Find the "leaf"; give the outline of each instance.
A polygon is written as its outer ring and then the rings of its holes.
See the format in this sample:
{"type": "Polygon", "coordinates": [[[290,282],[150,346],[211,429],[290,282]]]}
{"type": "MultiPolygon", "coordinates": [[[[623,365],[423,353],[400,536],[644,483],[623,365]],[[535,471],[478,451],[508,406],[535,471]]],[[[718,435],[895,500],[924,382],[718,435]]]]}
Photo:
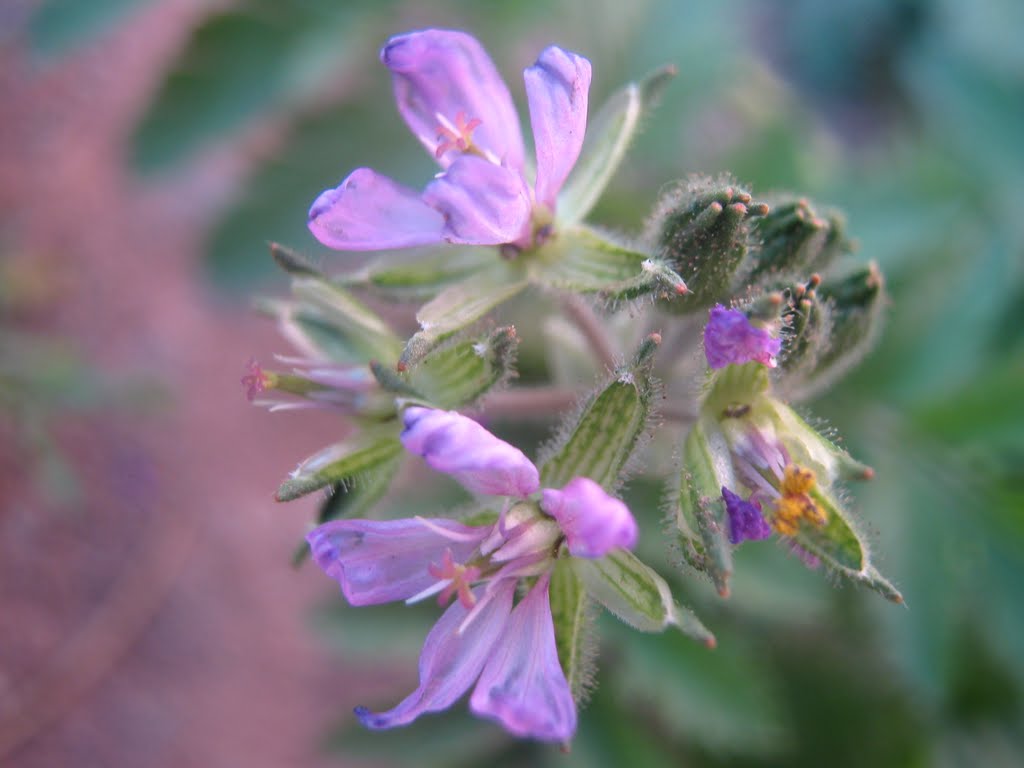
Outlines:
{"type": "Polygon", "coordinates": [[[89,43],[110,29],[125,16],[144,4],[148,0],[90,0],[86,2],[69,2],[65,0],[45,0],[33,14],[29,27],[29,39],[34,53],[44,58],[55,58],[65,55],[76,48],[89,43]]]}
{"type": "MultiPolygon", "coordinates": [[[[547,458],[540,463],[542,486],[555,488],[562,487],[575,477],[588,477],[610,491],[615,488],[629,460],[641,442],[651,412],[652,388],[649,376],[650,351],[646,357],[638,354],[639,359],[617,371],[607,384],[590,397],[573,423],[547,452],[547,458]]],[[[649,346],[654,347],[658,342],[651,342],[649,346]]]]}
{"type": "Polygon", "coordinates": [[[582,221],[597,202],[612,176],[619,166],[639,125],[641,116],[652,107],[667,84],[676,74],[675,67],[667,66],[654,71],[637,83],[629,83],[610,97],[590,121],[580,155],[558,199],[558,217],[563,226],[568,227],[582,221]]]}
{"type": "Polygon", "coordinates": [[[448,409],[471,404],[512,373],[518,340],[513,326],[507,326],[498,329],[482,339],[468,339],[440,348],[429,354],[409,372],[409,381],[414,390],[439,408],[448,409]]]}
{"type": "Polygon", "coordinates": [[[276,495],[278,501],[290,501],[330,485],[357,481],[364,474],[378,469],[396,459],[402,453],[402,446],[396,437],[390,435],[363,433],[352,440],[331,445],[304,460],[292,474],[290,478],[282,483],[276,495]]]}
{"type": "Polygon", "coordinates": [[[637,630],[648,632],[659,632],[670,626],[676,626],[685,634],[712,648],[715,643],[714,637],[689,610],[683,609],[675,603],[668,585],[658,574],[629,552],[621,549],[595,560],[572,558],[573,567],[586,588],[587,593],[614,615],[637,630]]]}
{"type": "Polygon", "coordinates": [[[549,591],[558,657],[575,701],[579,704],[585,700],[592,685],[595,671],[595,650],[593,642],[593,619],[586,592],[569,559],[563,557],[557,561],[551,580],[549,591]]]}
{"type": "Polygon", "coordinates": [[[399,361],[400,368],[409,367],[419,362],[429,352],[447,339],[480,319],[489,312],[518,294],[527,287],[527,281],[518,275],[508,266],[500,264],[491,270],[479,273],[444,290],[416,314],[422,329],[408,341],[399,361]]]}
{"type": "Polygon", "coordinates": [[[685,294],[686,286],[682,279],[665,263],[647,253],[628,248],[589,228],[578,227],[562,232],[543,246],[531,264],[531,279],[540,284],[577,293],[597,293],[609,300],[629,300],[653,293],[668,297],[685,294]]]}

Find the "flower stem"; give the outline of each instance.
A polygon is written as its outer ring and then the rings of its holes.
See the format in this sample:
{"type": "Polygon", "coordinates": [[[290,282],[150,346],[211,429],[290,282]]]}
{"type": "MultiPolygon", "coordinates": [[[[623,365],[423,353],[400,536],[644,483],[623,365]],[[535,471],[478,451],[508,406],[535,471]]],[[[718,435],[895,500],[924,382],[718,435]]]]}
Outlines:
{"type": "Polygon", "coordinates": [[[614,370],[617,364],[617,355],[612,341],[591,307],[585,300],[575,295],[567,295],[563,302],[563,308],[566,314],[575,324],[584,336],[592,351],[602,365],[609,370],[614,370]]]}

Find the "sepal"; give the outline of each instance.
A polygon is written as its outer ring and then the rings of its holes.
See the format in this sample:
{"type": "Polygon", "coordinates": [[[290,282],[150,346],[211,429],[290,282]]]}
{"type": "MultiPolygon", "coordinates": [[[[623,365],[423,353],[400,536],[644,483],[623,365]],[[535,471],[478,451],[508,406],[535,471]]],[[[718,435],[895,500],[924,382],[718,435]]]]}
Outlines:
{"type": "Polygon", "coordinates": [[[461,340],[447,346],[442,346],[427,355],[421,362],[407,373],[410,389],[438,408],[447,409],[471,404],[499,384],[507,380],[513,373],[518,340],[514,326],[503,326],[482,337],[461,340]]]}
{"type": "Polygon", "coordinates": [[[402,445],[395,436],[367,431],[350,440],[334,444],[314,454],[303,461],[280,486],[276,494],[277,501],[290,501],[323,488],[341,483],[357,482],[361,476],[397,459],[402,452],[402,445]]]}
{"type": "Polygon", "coordinates": [[[593,608],[582,583],[569,558],[560,558],[555,564],[550,583],[550,600],[559,660],[575,701],[579,704],[585,701],[594,681],[596,648],[593,636],[593,608]]]}

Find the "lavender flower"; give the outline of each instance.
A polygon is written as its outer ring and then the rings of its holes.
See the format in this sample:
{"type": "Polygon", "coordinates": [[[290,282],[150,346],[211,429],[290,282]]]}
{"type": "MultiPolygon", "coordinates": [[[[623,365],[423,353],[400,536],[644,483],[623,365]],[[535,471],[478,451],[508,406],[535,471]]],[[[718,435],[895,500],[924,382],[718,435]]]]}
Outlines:
{"type": "Polygon", "coordinates": [[[740,364],[752,361],[756,361],[773,368],[778,364],[776,358],[781,348],[781,339],[773,338],[767,329],[753,326],[743,312],[727,309],[719,304],[711,309],[708,322],[704,331],[704,343],[706,359],[711,368],[718,369],[730,364],[740,364]]]}
{"type": "Polygon", "coordinates": [[[496,523],[468,526],[452,520],[415,518],[389,521],[337,520],[318,527],[307,536],[315,561],[338,582],[351,605],[367,605],[399,600],[415,602],[438,594],[440,603],[456,597],[426,638],[419,662],[420,685],[393,709],[378,714],[360,706],[355,712],[365,727],[381,729],[405,725],[424,713],[445,709],[476,683],[469,705],[475,714],[496,720],[512,734],[546,741],[567,742],[576,730],[576,706],[558,658],[549,593],[551,573],[565,543],[570,555],[597,559],[617,547],[633,547],[638,529],[628,508],[587,478],[576,478],[560,490],[544,489],[542,505],[525,498],[540,490],[539,472],[521,452],[459,413],[413,407],[405,410],[403,444],[437,470],[452,475],[473,492],[510,497],[496,523]],[[520,579],[536,579],[524,597],[513,606],[520,579]]]}
{"type": "Polygon", "coordinates": [[[316,238],[331,248],[356,251],[401,248],[445,242],[484,245],[512,244],[523,249],[537,244],[550,231],[559,192],[581,151],[585,129],[591,68],[587,59],[553,46],[546,49],[524,75],[536,150],[536,177],[532,187],[526,176],[524,147],[518,117],[508,89],[479,42],[464,32],[430,29],[392,37],[381,51],[381,61],[391,70],[397,106],[405,122],[443,169],[421,194],[367,168],[355,169],[337,188],[325,190],[314,202],[309,213],[309,227],[316,238]]]}
{"type": "Polygon", "coordinates": [[[734,545],[738,544],[745,540],[761,540],[771,535],[772,529],[765,520],[761,512],[760,506],[755,500],[747,501],[727,488],[722,486],[722,495],[726,505],[729,523],[729,541],[734,545]]]}

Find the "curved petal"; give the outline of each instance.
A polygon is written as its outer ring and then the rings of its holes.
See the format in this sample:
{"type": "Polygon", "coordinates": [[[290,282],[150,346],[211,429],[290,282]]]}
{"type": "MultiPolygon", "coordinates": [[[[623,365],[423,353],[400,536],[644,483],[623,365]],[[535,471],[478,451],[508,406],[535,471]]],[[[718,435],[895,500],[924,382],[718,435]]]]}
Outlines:
{"type": "Polygon", "coordinates": [[[449,519],[401,519],[386,521],[352,520],[335,520],[318,527],[307,535],[313,557],[319,566],[340,584],[342,591],[349,603],[356,606],[376,604],[411,598],[438,581],[428,571],[429,565],[441,562],[446,550],[450,550],[452,559],[457,562],[465,562],[489,531],[489,526],[474,527],[466,526],[449,519]]]}
{"type": "Polygon", "coordinates": [[[760,540],[769,537],[773,531],[763,516],[759,504],[752,499],[748,501],[723,486],[721,490],[727,511],[729,527],[729,539],[733,546],[747,540],[760,540]]]}
{"type": "Polygon", "coordinates": [[[577,720],[576,709],[569,686],[559,662],[549,598],[549,574],[541,577],[525,598],[516,606],[481,675],[470,701],[471,710],[478,715],[495,719],[513,735],[547,741],[568,742],[575,732],[577,720]]]}
{"type": "Polygon", "coordinates": [[[400,437],[405,449],[423,457],[434,470],[451,475],[470,491],[490,495],[526,497],[539,489],[539,475],[535,466],[520,450],[496,437],[476,422],[456,412],[409,406],[403,414],[405,428],[400,437]]]}
{"type": "MultiPolygon", "coordinates": [[[[364,726],[373,729],[385,729],[408,724],[423,713],[442,710],[454,703],[474,682],[491,654],[495,643],[505,630],[511,609],[515,580],[510,579],[498,588],[474,620],[461,633],[457,632],[468,612],[460,601],[453,602],[428,634],[419,661],[419,687],[392,710],[374,714],[364,707],[357,707],[355,712],[364,726]]],[[[482,587],[475,589],[474,596],[479,600],[483,591],[482,587]]]]}
{"type": "Polygon", "coordinates": [[[308,226],[314,236],[323,244],[334,249],[356,251],[401,248],[443,242],[445,221],[442,214],[425,203],[417,192],[367,168],[354,170],[337,188],[326,190],[319,195],[310,208],[308,226]]]}
{"type": "Polygon", "coordinates": [[[524,71],[524,75],[537,161],[536,200],[554,210],[556,197],[579,156],[585,134],[591,73],[591,65],[587,59],[552,45],[543,52],[535,64],[524,71]]]}
{"type": "Polygon", "coordinates": [[[754,326],[743,312],[717,305],[710,310],[709,319],[704,331],[705,354],[709,366],[715,370],[730,364],[740,364],[752,361],[757,361],[769,367],[775,367],[777,363],[776,357],[781,350],[781,339],[772,337],[771,333],[765,328],[754,326]]]}
{"type": "Polygon", "coordinates": [[[602,487],[588,478],[576,477],[561,490],[544,489],[542,497],[542,508],[556,520],[564,533],[570,554],[577,557],[599,558],[616,548],[632,549],[636,544],[638,536],[638,527],[632,513],[622,501],[607,494],[602,487]]]}
{"type": "MultiPolygon", "coordinates": [[[[435,157],[439,144],[439,131],[446,122],[450,126],[458,124],[460,113],[465,121],[479,121],[472,134],[473,145],[492,156],[494,160],[520,170],[523,166],[524,150],[518,117],[508,89],[487,53],[475,38],[461,31],[429,29],[392,37],[381,51],[381,61],[392,71],[395,96],[400,113],[412,131],[435,157]]],[[[460,153],[448,152],[437,158],[444,168],[460,153]]]]}
{"type": "Polygon", "coordinates": [[[445,220],[445,239],[454,243],[484,245],[493,245],[514,242],[529,234],[531,207],[529,192],[521,175],[517,172],[475,156],[465,155],[457,159],[428,185],[423,194],[423,201],[442,213],[445,220]]]}

